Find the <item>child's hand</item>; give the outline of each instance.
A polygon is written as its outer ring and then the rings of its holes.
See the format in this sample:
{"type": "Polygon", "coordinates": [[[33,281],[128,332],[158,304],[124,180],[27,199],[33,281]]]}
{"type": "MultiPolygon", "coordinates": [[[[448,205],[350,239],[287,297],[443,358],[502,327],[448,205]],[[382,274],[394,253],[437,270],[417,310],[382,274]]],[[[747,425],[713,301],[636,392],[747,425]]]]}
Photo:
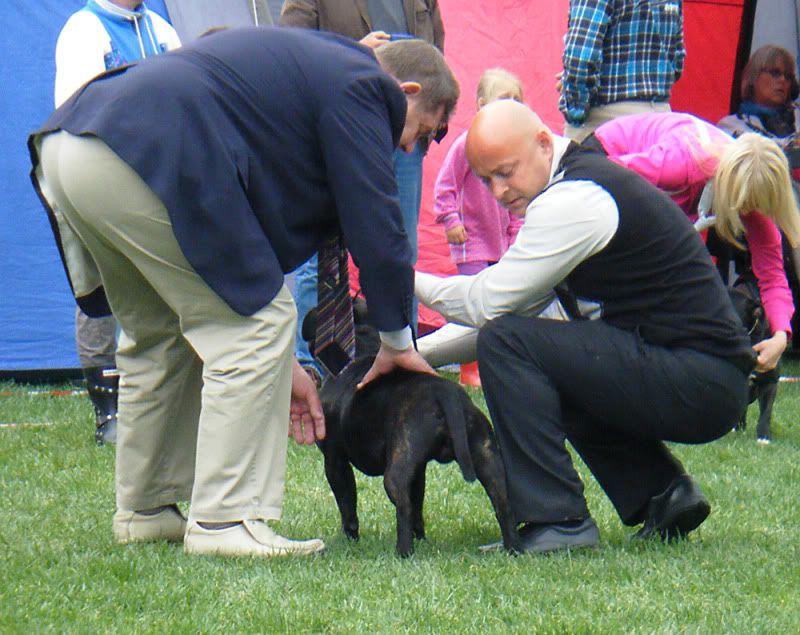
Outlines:
{"type": "Polygon", "coordinates": [[[458,225],[446,230],[446,236],[449,244],[462,244],[466,242],[467,235],[465,229],[463,225],[458,225]]]}

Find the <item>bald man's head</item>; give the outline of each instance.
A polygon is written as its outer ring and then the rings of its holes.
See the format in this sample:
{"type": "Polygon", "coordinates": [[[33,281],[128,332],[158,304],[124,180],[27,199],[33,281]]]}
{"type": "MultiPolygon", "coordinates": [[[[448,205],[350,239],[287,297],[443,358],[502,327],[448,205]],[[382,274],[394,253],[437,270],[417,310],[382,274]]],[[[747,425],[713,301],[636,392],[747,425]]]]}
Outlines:
{"type": "Polygon", "coordinates": [[[553,156],[553,145],[552,134],[537,115],[525,105],[512,100],[500,100],[487,105],[478,112],[469,130],[466,143],[467,158],[473,170],[484,182],[497,200],[515,214],[522,216],[531,200],[541,192],[549,181],[553,156]]]}

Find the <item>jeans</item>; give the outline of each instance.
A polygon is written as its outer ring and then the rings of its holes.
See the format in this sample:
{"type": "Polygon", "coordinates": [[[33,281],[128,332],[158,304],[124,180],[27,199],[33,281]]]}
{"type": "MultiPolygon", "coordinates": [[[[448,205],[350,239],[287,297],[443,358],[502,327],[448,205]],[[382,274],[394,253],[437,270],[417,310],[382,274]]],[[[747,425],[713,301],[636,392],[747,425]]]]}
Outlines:
{"type": "Polygon", "coordinates": [[[303,367],[312,366],[322,375],[322,370],[315,360],[308,347],[308,343],[302,338],[302,323],[308,312],[317,305],[317,258],[316,254],[295,271],[293,294],[297,309],[298,319],[295,341],[295,353],[298,361],[303,367]]]}

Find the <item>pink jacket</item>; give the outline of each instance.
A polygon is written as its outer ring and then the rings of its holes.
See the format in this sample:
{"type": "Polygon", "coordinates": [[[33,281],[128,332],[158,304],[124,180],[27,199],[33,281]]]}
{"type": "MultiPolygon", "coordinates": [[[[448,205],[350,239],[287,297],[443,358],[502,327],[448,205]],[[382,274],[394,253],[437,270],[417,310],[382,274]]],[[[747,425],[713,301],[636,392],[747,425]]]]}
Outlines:
{"type": "Polygon", "coordinates": [[[466,159],[465,147],[467,131],[458,137],[449,150],[442,164],[436,180],[434,192],[434,210],[436,221],[447,229],[463,224],[467,233],[467,241],[462,244],[450,244],[451,258],[457,264],[468,262],[497,262],[513,242],[524,220],[511,214],[496,201],[489,190],[471,170],[466,159]]]}
{"type": "MultiPolygon", "coordinates": [[[[705,185],[716,168],[723,148],[734,139],[714,126],[691,115],[680,113],[649,113],[622,117],[603,124],[595,131],[595,135],[613,161],[631,169],[669,194],[691,219],[696,216],[696,206],[705,185]]],[[[760,213],[753,212],[741,215],[751,256],[753,271],[757,279],[766,314],[773,332],[781,330],[791,334],[790,320],[794,312],[792,297],[784,271],[781,235],[773,221],[760,213]]]]}

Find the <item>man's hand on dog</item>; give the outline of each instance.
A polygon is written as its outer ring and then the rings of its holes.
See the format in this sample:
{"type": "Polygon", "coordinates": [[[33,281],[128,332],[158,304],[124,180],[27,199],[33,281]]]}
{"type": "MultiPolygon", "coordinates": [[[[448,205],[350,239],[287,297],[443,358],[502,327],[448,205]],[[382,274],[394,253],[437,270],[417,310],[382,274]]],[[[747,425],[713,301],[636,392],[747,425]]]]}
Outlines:
{"type": "Polygon", "coordinates": [[[381,376],[389,373],[399,367],[410,371],[437,375],[436,371],[431,367],[413,347],[402,350],[396,350],[382,343],[374,362],[372,366],[358,385],[356,389],[360,389],[370,382],[381,376]]]}
{"type": "Polygon", "coordinates": [[[775,368],[788,344],[788,339],[787,334],[783,331],[777,331],[772,338],[763,340],[753,346],[754,351],[758,354],[757,363],[755,370],[758,372],[766,372],[775,368]]]}
{"type": "Polygon", "coordinates": [[[325,438],[325,423],[323,411],[315,383],[295,358],[292,370],[292,382],[289,435],[299,444],[312,444],[325,438]]]}

